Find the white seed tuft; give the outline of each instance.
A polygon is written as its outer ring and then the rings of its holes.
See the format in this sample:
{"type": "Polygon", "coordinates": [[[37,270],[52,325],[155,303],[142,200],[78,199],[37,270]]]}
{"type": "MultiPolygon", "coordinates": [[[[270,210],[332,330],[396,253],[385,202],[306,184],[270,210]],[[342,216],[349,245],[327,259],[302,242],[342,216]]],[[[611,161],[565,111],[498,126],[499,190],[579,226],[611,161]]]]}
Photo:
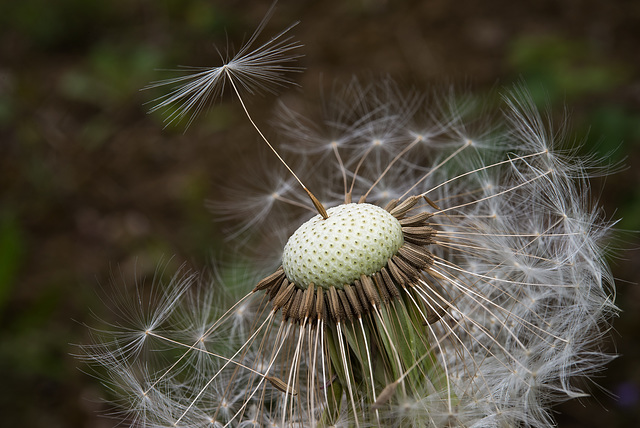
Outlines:
{"type": "Polygon", "coordinates": [[[327,289],[332,286],[339,288],[351,283],[362,275],[371,275],[385,266],[389,258],[395,254],[404,242],[401,226],[397,219],[380,207],[366,203],[360,204],[353,203],[340,205],[327,210],[329,217],[325,219],[318,215],[309,220],[298,228],[290,238],[284,248],[282,264],[286,277],[300,287],[305,287],[311,283],[327,289]]]}

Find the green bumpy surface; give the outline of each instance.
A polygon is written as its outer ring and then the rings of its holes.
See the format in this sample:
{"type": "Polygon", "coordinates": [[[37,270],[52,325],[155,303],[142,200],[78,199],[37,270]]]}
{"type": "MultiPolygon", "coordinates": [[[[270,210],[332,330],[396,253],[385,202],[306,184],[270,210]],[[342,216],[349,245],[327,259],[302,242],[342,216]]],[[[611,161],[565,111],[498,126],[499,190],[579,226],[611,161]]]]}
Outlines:
{"type": "Polygon", "coordinates": [[[289,239],[283,251],[282,265],[287,278],[301,288],[306,288],[311,283],[327,289],[332,286],[342,288],[344,284],[350,284],[362,274],[370,275],[380,270],[402,245],[404,241],[401,226],[397,219],[385,210],[377,206],[365,203],[359,204],[352,203],[340,205],[327,210],[328,218],[324,219],[318,214],[299,227],[289,239]]]}

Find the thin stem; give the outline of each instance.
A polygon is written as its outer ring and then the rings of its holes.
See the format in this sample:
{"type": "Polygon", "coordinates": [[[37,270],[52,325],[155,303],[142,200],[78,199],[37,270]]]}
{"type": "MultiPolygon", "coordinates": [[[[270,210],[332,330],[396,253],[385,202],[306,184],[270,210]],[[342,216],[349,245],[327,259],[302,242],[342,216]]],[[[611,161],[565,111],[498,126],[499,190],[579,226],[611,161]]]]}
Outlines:
{"type": "Polygon", "coordinates": [[[321,203],[307,188],[271,144],[259,128],[252,118],[234,82],[233,78],[226,64],[221,69],[227,74],[230,83],[234,90],[247,117],[260,136],[270,149],[274,153],[278,159],[287,169],[290,173],[297,181],[310,198],[318,213],[325,219],[329,218],[325,208],[321,203]]]}

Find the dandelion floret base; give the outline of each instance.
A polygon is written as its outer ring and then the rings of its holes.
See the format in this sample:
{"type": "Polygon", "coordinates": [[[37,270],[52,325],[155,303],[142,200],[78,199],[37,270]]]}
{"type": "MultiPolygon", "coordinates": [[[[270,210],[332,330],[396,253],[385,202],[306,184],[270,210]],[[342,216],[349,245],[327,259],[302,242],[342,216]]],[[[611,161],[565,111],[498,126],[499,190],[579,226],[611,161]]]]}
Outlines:
{"type": "Polygon", "coordinates": [[[350,284],[362,275],[371,275],[380,270],[402,245],[404,241],[402,227],[397,219],[388,212],[377,206],[365,203],[357,204],[353,203],[340,205],[327,210],[328,218],[324,220],[319,214],[299,227],[289,239],[283,251],[282,264],[286,277],[300,287],[305,288],[311,283],[326,289],[332,286],[340,288],[345,284],[350,284]]]}

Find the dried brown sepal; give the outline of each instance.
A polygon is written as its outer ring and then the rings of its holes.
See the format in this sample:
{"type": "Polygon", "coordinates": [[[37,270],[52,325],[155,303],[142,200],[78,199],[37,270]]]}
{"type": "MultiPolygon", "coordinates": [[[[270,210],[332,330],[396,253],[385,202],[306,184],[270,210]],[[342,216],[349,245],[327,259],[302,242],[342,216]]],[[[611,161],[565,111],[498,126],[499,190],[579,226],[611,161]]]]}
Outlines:
{"type": "Polygon", "coordinates": [[[327,211],[317,198],[311,193],[308,189],[304,188],[311,200],[314,206],[320,215],[326,220],[328,217],[327,211]]]}
{"type": "Polygon", "coordinates": [[[370,277],[365,275],[361,275],[360,281],[362,286],[362,290],[366,296],[367,300],[371,306],[379,306],[380,302],[380,296],[376,290],[376,285],[375,287],[374,280],[370,277]]]}
{"type": "Polygon", "coordinates": [[[404,260],[398,255],[392,257],[393,263],[397,266],[400,271],[405,275],[409,282],[413,282],[420,275],[420,271],[404,260]]]}
{"type": "Polygon", "coordinates": [[[289,284],[288,278],[284,277],[281,282],[280,284],[276,284],[273,286],[267,291],[269,296],[269,300],[272,301],[281,290],[284,291],[289,284]]]}
{"type": "Polygon", "coordinates": [[[394,199],[390,201],[389,201],[385,207],[384,208],[387,212],[391,212],[398,204],[399,203],[399,199],[394,199]]]}
{"type": "Polygon", "coordinates": [[[389,401],[395,392],[398,385],[398,380],[387,385],[381,392],[378,396],[377,399],[371,407],[371,408],[375,410],[380,408],[389,401]]]}
{"type": "Polygon", "coordinates": [[[278,310],[289,301],[295,289],[295,285],[293,283],[289,283],[286,278],[279,290],[273,299],[272,303],[274,311],[278,310]]]}
{"type": "Polygon", "coordinates": [[[390,301],[394,299],[400,297],[400,293],[396,285],[387,268],[383,267],[380,272],[383,280],[383,285],[391,297],[390,301]]]}
{"type": "Polygon", "coordinates": [[[443,276],[443,275],[439,273],[434,270],[430,270],[428,271],[431,276],[437,279],[445,280],[449,280],[443,276]]]}
{"type": "Polygon", "coordinates": [[[269,289],[279,284],[285,276],[282,266],[280,266],[275,272],[264,278],[258,282],[253,291],[258,291],[262,290],[269,289]]]}
{"type": "Polygon", "coordinates": [[[297,391],[292,387],[288,386],[284,381],[279,378],[272,376],[268,376],[268,375],[264,377],[271,383],[272,387],[273,386],[280,391],[289,395],[295,396],[297,395],[297,391]]]}
{"type": "Polygon", "coordinates": [[[429,212],[424,211],[420,213],[413,216],[400,219],[399,222],[401,226],[409,227],[416,226],[420,226],[428,224],[427,220],[434,215],[429,212]]]}
{"type": "Polygon", "coordinates": [[[309,319],[312,317],[312,313],[314,309],[314,301],[316,293],[315,292],[315,287],[313,283],[310,283],[308,287],[304,292],[303,300],[300,307],[298,316],[301,320],[305,319],[309,319]]]}
{"type": "Polygon", "coordinates": [[[295,288],[288,298],[282,306],[281,309],[282,315],[284,320],[289,320],[287,319],[294,317],[291,315],[296,313],[294,306],[296,300],[296,296],[302,291],[296,288],[295,288]]]}
{"type": "Polygon", "coordinates": [[[315,312],[317,319],[324,322],[328,321],[326,316],[325,309],[325,298],[323,290],[320,286],[316,291],[315,308],[315,312]]]}
{"type": "Polygon", "coordinates": [[[363,310],[363,308],[355,290],[355,286],[345,285],[344,291],[352,310],[357,318],[361,317],[363,310]]]}
{"type": "Polygon", "coordinates": [[[428,197],[423,195],[423,199],[432,207],[437,210],[441,210],[441,208],[433,201],[429,198],[428,197]]]}
{"type": "Polygon", "coordinates": [[[426,250],[422,248],[406,242],[403,246],[399,248],[398,252],[398,256],[403,258],[407,262],[416,268],[420,270],[424,269],[427,266],[433,264],[433,260],[431,254],[426,250]]]}
{"type": "Polygon", "coordinates": [[[376,286],[377,291],[383,303],[386,304],[391,300],[391,296],[386,286],[381,272],[380,271],[373,274],[373,279],[376,286]]]}
{"type": "Polygon", "coordinates": [[[425,225],[421,226],[413,227],[402,227],[402,231],[405,236],[408,235],[419,237],[425,237],[423,238],[431,237],[435,234],[435,230],[432,227],[425,225]]]}
{"type": "Polygon", "coordinates": [[[430,325],[435,323],[442,319],[447,313],[448,305],[446,306],[440,306],[436,308],[429,307],[427,316],[426,323],[430,325]]]}
{"type": "Polygon", "coordinates": [[[291,307],[290,308],[289,316],[294,319],[298,320],[302,320],[301,319],[299,315],[302,304],[304,294],[304,290],[296,289],[295,298],[293,299],[293,303],[291,307]]]}
{"type": "Polygon", "coordinates": [[[411,196],[388,212],[392,215],[398,219],[402,218],[406,213],[416,205],[420,197],[418,196],[411,196]]]}
{"type": "Polygon", "coordinates": [[[340,300],[336,289],[333,285],[329,289],[327,299],[328,297],[328,306],[330,314],[332,318],[336,323],[340,323],[344,316],[342,305],[340,304],[340,300]]]}
{"type": "Polygon", "coordinates": [[[361,281],[359,280],[355,280],[354,283],[353,287],[357,295],[362,307],[363,313],[368,312],[370,308],[371,305],[364,291],[364,289],[361,281]]]}
{"type": "MultiPolygon", "coordinates": [[[[401,287],[404,288],[409,281],[409,280],[404,274],[398,267],[395,263],[392,256],[392,258],[388,260],[387,265],[387,270],[395,283],[394,285],[397,284],[401,287]]],[[[393,296],[396,297],[398,296],[393,296]]]]}
{"type": "Polygon", "coordinates": [[[354,312],[352,307],[344,290],[337,290],[337,292],[341,305],[342,305],[345,316],[349,321],[353,321],[355,318],[354,312]]]}
{"type": "Polygon", "coordinates": [[[419,226],[417,227],[402,227],[402,231],[404,236],[405,241],[418,245],[423,246],[428,245],[433,243],[433,235],[435,234],[435,230],[428,226],[419,226]]]}

